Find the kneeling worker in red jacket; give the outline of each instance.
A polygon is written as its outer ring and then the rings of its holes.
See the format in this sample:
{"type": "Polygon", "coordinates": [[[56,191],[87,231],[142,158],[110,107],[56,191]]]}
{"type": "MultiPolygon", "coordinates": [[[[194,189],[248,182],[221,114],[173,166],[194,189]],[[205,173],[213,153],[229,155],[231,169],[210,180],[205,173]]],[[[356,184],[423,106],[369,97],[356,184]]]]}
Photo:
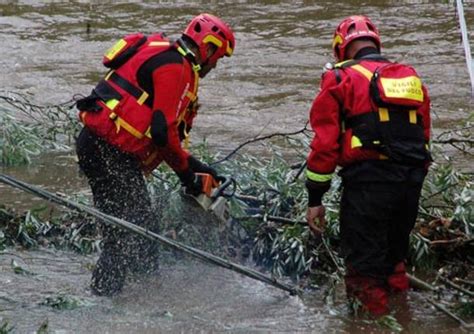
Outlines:
{"type": "MultiPolygon", "coordinates": [[[[201,183],[194,173],[201,172],[217,175],[213,169],[197,160],[181,147],[181,142],[187,138],[197,111],[197,97],[198,81],[214,68],[220,58],[232,55],[235,47],[234,33],[221,19],[209,14],[201,14],[193,19],[177,41],[171,41],[162,34],[143,35],[138,33],[124,37],[105,54],[103,62],[110,70],[87,97],[78,101],[79,116],[84,126],[77,140],[77,151],[80,167],[87,177],[92,190],[95,206],[104,212],[144,227],[151,228],[152,217],[150,200],[143,175],[150,172],[164,161],[174,170],[189,193],[198,194],[201,190],[201,183]]],[[[103,250],[93,272],[91,286],[94,293],[100,295],[110,295],[120,292],[123,286],[127,271],[152,270],[157,263],[156,245],[126,232],[106,226],[104,230],[103,250]]]]}
{"type": "Polygon", "coordinates": [[[322,78],[320,91],[313,103],[310,113],[310,122],[315,134],[307,161],[307,179],[308,199],[307,222],[317,234],[325,228],[325,209],[321,202],[322,196],[329,188],[332,177],[337,165],[342,167],[340,174],[343,184],[340,212],[341,249],[346,262],[347,272],[345,280],[348,297],[358,299],[366,310],[377,316],[388,313],[388,297],[391,292],[405,291],[409,288],[405,267],[410,232],[416,220],[421,189],[431,157],[428,148],[430,133],[430,100],[426,89],[413,67],[391,62],[381,55],[381,42],[377,27],[365,16],[351,16],[340,23],[335,32],[333,42],[333,50],[338,63],[325,73],[322,78]]]}

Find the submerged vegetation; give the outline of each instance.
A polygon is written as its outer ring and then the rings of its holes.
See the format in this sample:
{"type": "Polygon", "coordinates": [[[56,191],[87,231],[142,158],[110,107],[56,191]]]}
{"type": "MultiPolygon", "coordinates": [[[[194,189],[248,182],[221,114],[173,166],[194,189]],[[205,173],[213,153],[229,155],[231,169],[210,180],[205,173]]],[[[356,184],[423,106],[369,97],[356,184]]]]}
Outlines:
{"type": "Polygon", "coordinates": [[[77,213],[69,212],[61,212],[57,213],[45,207],[37,207],[22,213],[18,213],[12,208],[8,208],[0,205],[0,250],[14,246],[20,246],[26,249],[32,249],[40,246],[49,247],[54,247],[58,249],[70,249],[78,252],[82,254],[88,254],[99,250],[101,236],[97,225],[89,218],[77,213]]]}
{"type": "MultiPolygon", "coordinates": [[[[311,135],[304,129],[298,133],[286,136],[276,144],[273,140],[262,141],[268,159],[234,152],[224,157],[212,154],[205,143],[192,150],[207,163],[219,162],[213,166],[223,175],[232,176],[236,182],[235,195],[230,199],[231,217],[225,224],[209,216],[199,218],[199,210],[181,199],[178,180],[169,168],[162,166],[155,171],[148,184],[159,213],[160,230],[163,235],[204,249],[225,257],[241,259],[250,257],[260,266],[268,270],[276,277],[290,277],[303,287],[316,286],[326,282],[328,300],[334,299],[335,284],[341,281],[345,266],[338,254],[338,206],[341,187],[340,179],[336,178],[324,200],[327,209],[328,227],[323,237],[315,237],[304,222],[306,199],[302,164],[311,135]],[[298,164],[293,165],[280,153],[282,144],[298,164]]],[[[473,318],[474,308],[474,217],[472,172],[459,172],[449,157],[444,157],[443,148],[448,144],[463,152],[469,160],[472,155],[472,140],[469,136],[472,125],[468,123],[463,128],[440,134],[434,141],[435,162],[430,169],[424,184],[418,221],[411,235],[409,258],[409,267],[414,274],[436,273],[430,283],[435,285],[438,292],[449,289],[451,298],[443,298],[443,303],[460,316],[473,318]]],[[[0,161],[3,166],[30,163],[35,155],[54,149],[67,150],[79,127],[69,103],[52,107],[40,107],[29,104],[23,97],[9,95],[0,98],[4,103],[0,105],[0,161]],[[34,122],[40,113],[42,121],[34,122]]],[[[0,250],[14,246],[29,248],[41,246],[71,249],[84,254],[99,250],[101,237],[97,224],[80,214],[33,207],[23,214],[2,206],[0,210],[0,250]]],[[[57,301],[50,301],[48,305],[54,307],[57,301]]],[[[87,198],[76,199],[87,204],[87,198]]]]}
{"type": "Polygon", "coordinates": [[[32,158],[39,155],[40,153],[52,150],[70,150],[74,135],[80,127],[75,111],[70,109],[74,103],[68,102],[53,106],[38,106],[30,103],[27,97],[22,95],[9,92],[0,93],[0,165],[7,166],[18,165],[31,162],[32,158]]]}

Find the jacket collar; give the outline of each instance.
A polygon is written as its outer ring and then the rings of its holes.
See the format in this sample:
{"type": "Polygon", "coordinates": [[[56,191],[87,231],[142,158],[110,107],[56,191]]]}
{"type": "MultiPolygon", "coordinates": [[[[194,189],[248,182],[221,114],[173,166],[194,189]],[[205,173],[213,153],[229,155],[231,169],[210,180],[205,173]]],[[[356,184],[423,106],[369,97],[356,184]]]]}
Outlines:
{"type": "Polygon", "coordinates": [[[361,49],[360,49],[354,57],[353,59],[355,60],[370,59],[385,59],[384,56],[383,58],[377,48],[371,47],[366,47],[361,49]]]}

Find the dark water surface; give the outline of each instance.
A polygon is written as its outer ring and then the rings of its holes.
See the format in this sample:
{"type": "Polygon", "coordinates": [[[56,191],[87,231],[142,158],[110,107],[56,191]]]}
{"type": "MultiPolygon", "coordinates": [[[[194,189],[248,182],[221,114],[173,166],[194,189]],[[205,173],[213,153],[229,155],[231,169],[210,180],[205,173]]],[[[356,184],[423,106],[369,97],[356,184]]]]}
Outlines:
{"type": "MultiPolygon", "coordinates": [[[[0,256],[0,321],[9,321],[18,333],[33,333],[47,320],[49,330],[56,333],[99,333],[224,332],[247,333],[251,332],[272,333],[276,332],[351,333],[388,333],[376,325],[350,321],[344,302],[342,285],[337,288],[339,297],[335,305],[329,306],[323,302],[323,293],[317,291],[304,293],[303,298],[293,297],[281,291],[237,274],[198,262],[182,261],[176,264],[162,266],[158,275],[137,281],[130,281],[119,296],[111,298],[93,296],[87,288],[90,278],[90,268],[95,262],[95,258],[76,255],[72,253],[49,250],[29,251],[25,252],[10,250],[0,256]],[[48,298],[57,298],[64,295],[79,301],[81,306],[68,310],[55,310],[50,306],[44,305],[48,298]],[[30,273],[23,275],[14,274],[10,264],[12,260],[30,273]]],[[[410,292],[408,299],[408,306],[397,312],[399,320],[410,333],[450,333],[461,332],[456,324],[442,316],[431,308],[418,293],[410,292]]]]}
{"type": "MultiPolygon", "coordinates": [[[[429,88],[432,100],[435,132],[454,127],[472,114],[469,82],[455,8],[452,1],[285,1],[235,2],[213,1],[199,2],[179,1],[171,2],[149,1],[118,2],[0,1],[0,93],[11,91],[31,96],[31,101],[41,105],[65,102],[77,94],[86,95],[105,71],[101,64],[102,53],[124,34],[139,31],[146,33],[162,31],[175,38],[193,16],[201,12],[211,12],[228,21],[236,33],[237,43],[234,57],[224,59],[200,85],[201,115],[196,119],[193,140],[199,143],[206,137],[212,150],[228,151],[249,138],[270,133],[296,131],[303,127],[325,63],[333,60],[330,45],[335,26],[345,16],[361,13],[370,16],[380,29],[385,54],[391,59],[406,62],[415,66],[429,88]]],[[[93,258],[46,250],[24,253],[11,249],[11,255],[0,256],[0,320],[9,320],[19,332],[33,332],[47,318],[51,330],[61,332],[146,332],[231,331],[245,333],[252,331],[271,332],[378,332],[377,328],[348,322],[346,310],[341,306],[331,309],[323,303],[321,293],[315,292],[301,300],[232,273],[196,263],[165,266],[157,278],[130,284],[121,296],[112,299],[92,297],[87,288],[93,258]],[[47,297],[62,292],[77,295],[89,303],[77,310],[59,311],[38,304],[47,297]],[[13,257],[39,275],[21,276],[13,274],[10,263],[13,257]]],[[[72,155],[45,156],[29,168],[4,168],[0,170],[32,183],[68,193],[87,192],[85,180],[79,177],[72,155]]],[[[429,307],[415,292],[409,296],[414,319],[409,327],[414,332],[457,332],[456,325],[429,307]]],[[[31,207],[33,199],[0,184],[0,203],[31,207]]],[[[474,37],[474,2],[465,0],[465,14],[472,41],[474,37]]]]}
{"type": "MultiPolygon", "coordinates": [[[[454,4],[443,1],[298,1],[229,2],[207,1],[202,3],[179,1],[173,3],[156,1],[70,3],[66,2],[0,1],[0,52],[0,89],[31,94],[31,99],[39,104],[55,104],[66,101],[76,94],[87,94],[106,69],[101,65],[102,53],[126,33],[140,31],[146,33],[164,31],[171,37],[177,37],[193,15],[206,11],[217,14],[230,23],[236,34],[237,43],[234,56],[221,61],[218,66],[200,85],[201,115],[197,118],[194,133],[196,141],[206,136],[213,147],[233,147],[238,143],[257,134],[300,129],[304,126],[310,105],[317,89],[323,65],[333,59],[330,47],[332,35],[336,25],[345,16],[356,13],[368,14],[379,27],[385,53],[390,59],[407,62],[415,66],[429,88],[432,97],[435,127],[451,124],[473,112],[470,102],[470,87],[454,4]]],[[[466,0],[465,13],[468,27],[474,27],[474,3],[466,0]]]]}

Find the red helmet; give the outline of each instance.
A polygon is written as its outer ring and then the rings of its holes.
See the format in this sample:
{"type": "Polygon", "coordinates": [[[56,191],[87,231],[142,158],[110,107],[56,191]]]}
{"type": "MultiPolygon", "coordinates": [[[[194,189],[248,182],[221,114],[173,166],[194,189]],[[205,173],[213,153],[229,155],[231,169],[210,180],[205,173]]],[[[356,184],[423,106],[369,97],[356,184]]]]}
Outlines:
{"type": "Polygon", "coordinates": [[[375,26],[367,16],[350,16],[342,21],[338,26],[335,31],[332,45],[335,57],[340,61],[346,60],[346,48],[351,41],[361,38],[368,38],[372,39],[380,51],[381,43],[379,33],[375,26]]]}
{"type": "Polygon", "coordinates": [[[218,59],[224,56],[231,56],[235,47],[235,40],[233,32],[228,25],[218,18],[212,15],[204,13],[197,16],[192,20],[186,28],[183,34],[193,40],[199,48],[200,56],[203,63],[209,62],[210,63],[216,63],[218,59]],[[216,52],[210,57],[207,56],[207,45],[209,42],[217,47],[216,52]]]}

